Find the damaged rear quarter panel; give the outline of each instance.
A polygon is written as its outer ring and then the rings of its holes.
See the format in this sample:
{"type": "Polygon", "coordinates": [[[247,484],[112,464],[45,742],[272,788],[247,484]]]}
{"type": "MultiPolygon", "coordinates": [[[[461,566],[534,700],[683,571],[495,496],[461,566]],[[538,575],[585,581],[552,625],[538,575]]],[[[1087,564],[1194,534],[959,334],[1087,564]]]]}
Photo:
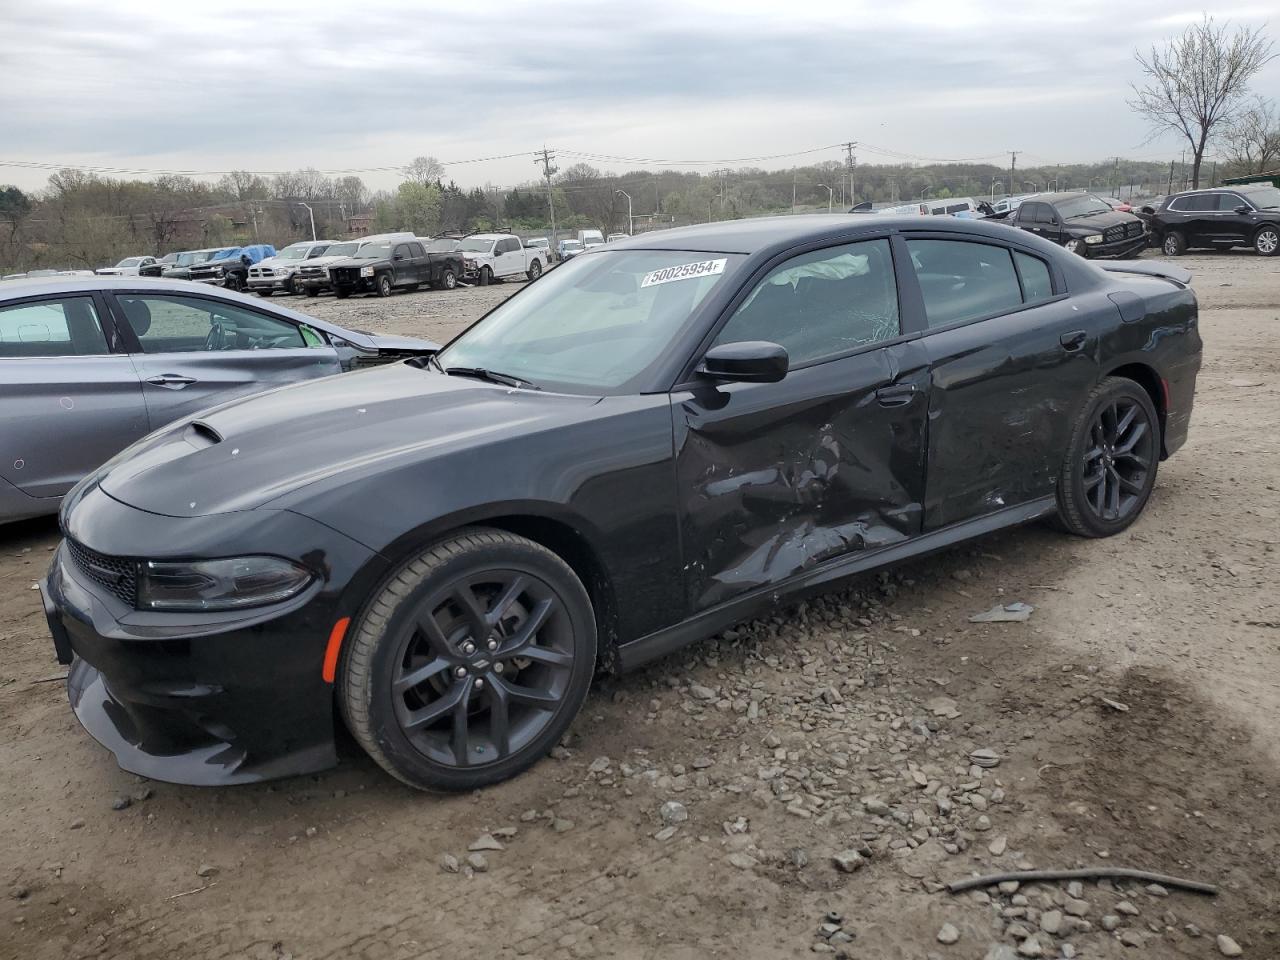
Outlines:
{"type": "Polygon", "coordinates": [[[927,362],[918,343],[906,342],[796,369],[779,383],[714,385],[673,394],[672,403],[683,552],[691,612],[702,610],[759,587],[774,584],[837,556],[892,544],[916,535],[921,530],[928,381],[927,362]],[[909,400],[898,407],[882,405],[876,391],[891,384],[916,386],[909,400]]]}

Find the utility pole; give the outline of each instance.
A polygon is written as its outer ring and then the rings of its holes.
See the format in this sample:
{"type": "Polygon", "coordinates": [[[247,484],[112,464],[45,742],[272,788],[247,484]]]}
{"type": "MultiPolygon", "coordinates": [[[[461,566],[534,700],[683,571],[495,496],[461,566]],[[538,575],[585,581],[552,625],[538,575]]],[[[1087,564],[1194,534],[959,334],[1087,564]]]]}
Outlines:
{"type": "Polygon", "coordinates": [[[796,190],[798,174],[793,171],[793,186],[792,209],[792,213],[795,214],[796,200],[796,190]]]}
{"type": "Polygon", "coordinates": [[[628,204],[628,235],[634,235],[632,208],[632,198],[627,192],[617,188],[614,195],[621,195],[627,198],[628,204]]]}
{"type": "Polygon", "coordinates": [[[317,239],[313,208],[309,204],[299,201],[300,205],[307,209],[309,214],[313,242],[317,239]]]}
{"type": "Polygon", "coordinates": [[[850,206],[856,203],[856,196],[854,176],[855,176],[856,160],[853,149],[857,146],[857,142],[851,141],[844,144],[846,151],[846,163],[847,175],[849,179],[849,202],[850,206]]]}
{"type": "Polygon", "coordinates": [[[1118,197],[1120,192],[1119,171],[1120,157],[1116,156],[1113,171],[1113,175],[1115,186],[1115,192],[1114,196],[1118,197]]]}
{"type": "Polygon", "coordinates": [[[1016,182],[1015,175],[1017,151],[1008,151],[1011,157],[1011,161],[1009,171],[1009,188],[1011,194],[1016,187],[1016,182]]]}
{"type": "Polygon", "coordinates": [[[535,154],[534,164],[541,163],[543,166],[543,172],[546,184],[548,204],[551,223],[551,232],[549,252],[557,250],[557,231],[554,206],[552,183],[552,176],[559,169],[550,165],[555,156],[554,152],[544,146],[539,155],[535,154]]]}

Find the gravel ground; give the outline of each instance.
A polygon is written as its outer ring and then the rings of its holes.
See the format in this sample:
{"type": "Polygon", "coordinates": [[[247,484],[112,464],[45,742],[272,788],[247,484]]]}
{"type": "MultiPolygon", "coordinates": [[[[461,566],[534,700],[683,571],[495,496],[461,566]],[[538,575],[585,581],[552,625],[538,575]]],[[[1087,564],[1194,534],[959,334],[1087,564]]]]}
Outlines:
{"type": "MultiPolygon", "coordinates": [[[[1273,727],[1280,705],[1280,603],[1275,592],[1280,470],[1280,262],[1238,253],[1187,257],[1201,301],[1206,354],[1190,443],[1164,466],[1145,517],[1111,541],[1079,541],[1038,526],[1005,533],[874,577],[738,628],[625,678],[602,678],[564,746],[519,780],[471,796],[425,797],[394,783],[346,741],[340,768],[320,776],[236,789],[205,790],[154,783],[121,772],[71,717],[32,584],[55,542],[54,524],[42,521],[0,528],[0,852],[0,957],[477,958],[481,957],[770,958],[812,953],[883,959],[1280,957],[1280,749],[1273,727]],[[1144,867],[1221,885],[1216,899],[1135,882],[1034,883],[950,896],[941,882],[996,870],[1144,867]],[[1015,600],[1036,606],[1027,623],[973,624],[970,615],[1015,600]]],[[[292,300],[294,306],[359,327],[446,339],[519,286],[398,295],[389,300],[292,300]]]]}

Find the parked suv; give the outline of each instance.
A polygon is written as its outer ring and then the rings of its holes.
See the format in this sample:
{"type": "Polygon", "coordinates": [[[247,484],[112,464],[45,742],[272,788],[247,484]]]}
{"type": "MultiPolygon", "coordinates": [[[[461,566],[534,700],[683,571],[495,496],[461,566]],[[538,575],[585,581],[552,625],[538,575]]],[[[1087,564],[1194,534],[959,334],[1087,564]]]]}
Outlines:
{"type": "Polygon", "coordinates": [[[250,268],[248,274],[248,289],[264,297],[278,291],[294,294],[301,292],[295,282],[298,271],[304,262],[321,256],[337,241],[302,241],[286,247],[273,257],[268,257],[250,268]]]}
{"type": "Polygon", "coordinates": [[[1280,253],[1280,188],[1264,183],[1222,188],[1204,189],[1173,194],[1165,198],[1149,218],[1153,244],[1158,245],[1166,256],[1177,256],[1192,248],[1224,248],[1251,246],[1261,256],[1274,256],[1280,253]]]}
{"type": "Polygon", "coordinates": [[[1147,230],[1143,220],[1134,214],[1115,211],[1102,200],[1088,193],[1056,193],[1040,195],[1023,201],[1005,222],[1054,242],[1081,256],[1093,258],[1114,258],[1131,256],[1146,247],[1148,242],[1147,230]]]}

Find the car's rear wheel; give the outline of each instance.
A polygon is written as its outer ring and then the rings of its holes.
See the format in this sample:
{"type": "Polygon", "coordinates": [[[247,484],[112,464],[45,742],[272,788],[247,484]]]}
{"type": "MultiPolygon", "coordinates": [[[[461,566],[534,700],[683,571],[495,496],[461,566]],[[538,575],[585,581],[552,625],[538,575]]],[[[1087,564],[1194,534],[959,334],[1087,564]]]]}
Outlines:
{"type": "Polygon", "coordinates": [[[389,275],[384,274],[378,278],[376,288],[378,296],[383,298],[390,297],[393,291],[392,281],[389,275]]]}
{"type": "Polygon", "coordinates": [[[1164,255],[1173,257],[1182,255],[1186,250],[1186,242],[1184,237],[1179,231],[1169,231],[1164,236],[1161,248],[1164,255]]]}
{"type": "Polygon", "coordinates": [[[504,780],[531,766],[559,740],[585,701],[595,665],[596,635],[594,615],[588,594],[570,567],[555,554],[530,540],[499,530],[478,528],[454,534],[405,564],[379,591],[359,620],[344,650],[338,685],[340,709],[356,740],[384,769],[407,784],[422,789],[467,790],[504,780]]]}
{"type": "Polygon", "coordinates": [[[1257,253],[1262,256],[1276,256],[1280,251],[1280,230],[1273,226],[1264,226],[1255,233],[1253,245],[1257,253]]]}
{"type": "Polygon", "coordinates": [[[528,270],[528,279],[531,281],[537,280],[542,274],[542,266],[540,261],[535,259],[528,270]]]}
{"type": "Polygon", "coordinates": [[[1087,255],[1087,248],[1083,239],[1077,238],[1070,238],[1065,244],[1065,249],[1069,252],[1083,257],[1087,255]]]}
{"type": "Polygon", "coordinates": [[[1085,537],[1104,537],[1123,531],[1137,519],[1150,497],[1156,478],[1161,446],[1159,418],[1151,398],[1140,384],[1124,378],[1108,377],[1092,390],[1075,422],[1067,454],[1059,474],[1057,494],[1059,520],[1069,532],[1085,537]]]}

